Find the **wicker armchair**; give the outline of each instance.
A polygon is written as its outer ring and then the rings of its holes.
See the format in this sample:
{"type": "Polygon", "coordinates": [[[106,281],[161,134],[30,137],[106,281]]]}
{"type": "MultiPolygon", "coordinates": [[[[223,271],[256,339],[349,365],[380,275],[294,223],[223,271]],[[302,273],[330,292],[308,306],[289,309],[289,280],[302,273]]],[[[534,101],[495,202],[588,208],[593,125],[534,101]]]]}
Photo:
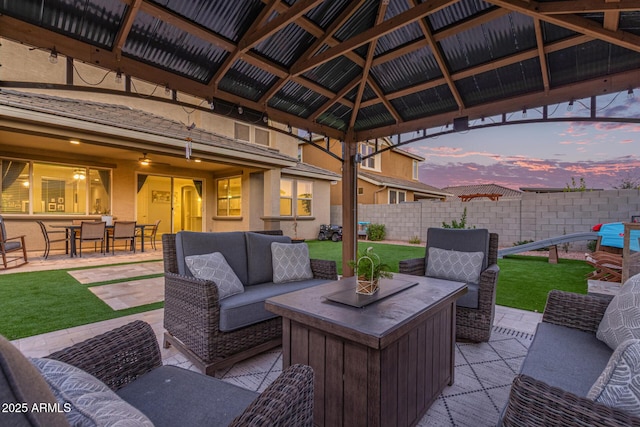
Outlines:
{"type": "MultiPolygon", "coordinates": [[[[154,331],[149,324],[139,320],[54,353],[46,357],[71,364],[93,375],[115,391],[119,390],[131,384],[144,375],[162,367],[161,355],[154,331]]],[[[313,417],[313,372],[310,367],[303,365],[294,365],[287,369],[240,414],[232,421],[231,426],[311,426],[313,417]]],[[[237,387],[213,378],[206,378],[202,384],[211,385],[211,390],[201,389],[196,392],[208,393],[214,390],[218,391],[237,387]]],[[[203,407],[204,403],[195,398],[191,407],[180,407],[181,412],[201,412],[215,409],[203,407]]],[[[185,426],[183,417],[176,413],[174,420],[162,420],[167,425],[175,423],[185,426]]],[[[225,398],[229,399],[234,394],[229,392],[229,396],[209,396],[224,407],[225,398]]],[[[149,408],[157,408],[163,406],[161,400],[149,403],[149,408]]],[[[139,408],[146,415],[153,420],[154,414],[139,408]]],[[[199,375],[192,372],[180,369],[187,374],[199,375]]],[[[202,421],[207,419],[206,413],[201,416],[202,421]]],[[[172,400],[168,405],[175,404],[172,400]]]]}
{"type": "MultiPolygon", "coordinates": [[[[166,233],[162,237],[165,278],[164,326],[166,330],[164,346],[174,345],[193,363],[207,375],[214,375],[215,369],[220,369],[278,346],[282,344],[282,321],[280,316],[225,333],[219,329],[220,309],[218,290],[214,283],[178,274],[175,234],[166,233]]],[[[311,268],[315,278],[337,280],[337,269],[334,261],[311,259],[311,268]]],[[[283,234],[268,231],[263,234],[283,234]]]]}
{"type": "MultiPolygon", "coordinates": [[[[518,427],[555,425],[570,426],[640,426],[640,419],[620,410],[612,408],[554,387],[526,375],[521,374],[515,379],[510,392],[509,400],[502,419],[502,425],[518,427]]],[[[543,322],[574,328],[595,334],[610,300],[602,297],[578,294],[554,290],[550,292],[543,317],[543,322]]]]}
{"type": "MultiPolygon", "coordinates": [[[[487,267],[481,272],[478,291],[478,308],[470,308],[457,305],[456,310],[456,339],[477,342],[487,342],[490,338],[495,312],[496,289],[499,271],[497,263],[498,239],[498,234],[489,233],[489,246],[487,256],[487,267]]],[[[399,261],[399,272],[419,276],[425,276],[425,257],[399,261]]],[[[461,230],[433,229],[439,233],[455,232],[461,230]]],[[[429,239],[427,239],[426,253],[428,253],[429,239]]],[[[462,248],[442,248],[460,250],[462,248]]]]}

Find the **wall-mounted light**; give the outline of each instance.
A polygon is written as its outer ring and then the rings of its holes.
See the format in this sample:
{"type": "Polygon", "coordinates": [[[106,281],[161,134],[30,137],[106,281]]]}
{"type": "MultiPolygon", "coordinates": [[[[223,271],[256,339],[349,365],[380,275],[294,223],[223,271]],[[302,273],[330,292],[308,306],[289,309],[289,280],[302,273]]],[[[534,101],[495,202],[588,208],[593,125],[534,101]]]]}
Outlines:
{"type": "Polygon", "coordinates": [[[627,97],[629,99],[633,99],[634,97],[634,92],[632,88],[630,88],[629,90],[628,88],[627,97]]]}
{"type": "Polygon", "coordinates": [[[525,107],[522,111],[522,118],[527,118],[527,110],[525,107]]]}
{"type": "Polygon", "coordinates": [[[268,116],[265,114],[263,114],[262,119],[265,124],[268,123],[268,116]]]}
{"type": "Polygon", "coordinates": [[[84,180],[86,177],[85,170],[83,169],[75,169],[74,172],[73,178],[76,180],[84,180]]]}
{"type": "Polygon", "coordinates": [[[122,82],[122,72],[118,70],[116,73],[115,79],[115,83],[117,84],[121,84],[122,82]]]}
{"type": "Polygon", "coordinates": [[[212,112],[215,108],[215,104],[213,98],[210,102],[210,109],[212,112]]]}
{"type": "Polygon", "coordinates": [[[289,124],[287,124],[287,132],[291,134],[292,132],[292,126],[289,124]]]}
{"type": "Polygon", "coordinates": [[[58,60],[58,55],[56,50],[55,47],[51,50],[51,52],[49,58],[49,62],[52,64],[57,64],[58,60]]]}
{"type": "Polygon", "coordinates": [[[573,110],[574,100],[570,100],[570,101],[567,107],[567,111],[571,111],[573,110]]]}
{"type": "Polygon", "coordinates": [[[238,106],[237,109],[238,114],[242,115],[243,113],[243,108],[242,106],[238,106]]]}
{"type": "Polygon", "coordinates": [[[166,84],[165,87],[165,93],[166,95],[170,95],[171,91],[171,90],[168,84],[166,84]]]}

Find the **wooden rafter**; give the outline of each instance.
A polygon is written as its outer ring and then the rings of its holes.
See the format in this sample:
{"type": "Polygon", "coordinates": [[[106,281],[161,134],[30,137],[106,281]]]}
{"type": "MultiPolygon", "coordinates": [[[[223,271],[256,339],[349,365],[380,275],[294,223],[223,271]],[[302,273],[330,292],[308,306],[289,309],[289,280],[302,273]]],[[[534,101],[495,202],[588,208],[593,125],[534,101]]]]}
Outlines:
{"type": "MultiPolygon", "coordinates": [[[[452,78],[444,57],[441,52],[431,32],[431,30],[424,19],[420,19],[418,23],[424,35],[430,46],[431,51],[450,90],[460,110],[464,108],[464,102],[452,78]]],[[[416,7],[416,0],[409,0],[409,6],[416,7]]]]}
{"type": "Polygon", "coordinates": [[[292,74],[296,75],[301,74],[320,65],[372,41],[422,18],[430,14],[432,14],[452,3],[454,3],[458,0],[430,0],[422,3],[414,8],[401,13],[369,29],[364,31],[317,55],[304,61],[291,69],[292,74]]]}
{"type": "Polygon", "coordinates": [[[613,2],[609,0],[601,1],[603,0],[564,0],[566,1],[545,2],[538,5],[538,12],[545,14],[565,14],[588,13],[609,12],[611,11],[620,12],[638,11],[638,4],[637,0],[622,0],[613,2]]]}
{"type": "MultiPolygon", "coordinates": [[[[369,75],[375,49],[377,45],[378,38],[375,38],[370,41],[368,48],[364,67],[362,73],[362,78],[359,84],[354,107],[351,114],[349,125],[352,129],[356,121],[363,95],[369,75]]],[[[388,3],[389,2],[380,2],[375,22],[377,27],[384,19],[388,3]]]]}
{"type": "Polygon", "coordinates": [[[319,108],[315,112],[311,114],[310,118],[315,121],[317,118],[334,104],[344,97],[346,94],[359,84],[362,79],[362,75],[359,75],[342,88],[334,97],[330,99],[326,102],[319,108]]]}
{"type": "Polygon", "coordinates": [[[124,45],[131,29],[136,16],[139,10],[143,0],[133,0],[129,6],[124,16],[123,21],[114,42],[114,51],[117,55],[121,55],[121,52],[124,45]]]}
{"type": "Polygon", "coordinates": [[[275,8],[275,4],[279,2],[279,0],[272,0],[265,6],[264,6],[257,18],[254,21],[234,50],[227,57],[216,72],[208,86],[217,88],[220,81],[241,55],[248,50],[240,47],[247,34],[261,26],[266,20],[275,8]]]}
{"type": "MultiPolygon", "coordinates": [[[[576,15],[551,15],[540,13],[538,10],[542,3],[532,0],[527,2],[520,0],[487,0],[488,2],[525,15],[542,20],[561,27],[586,35],[599,39],[605,42],[625,48],[636,52],[640,52],[640,36],[620,30],[608,30],[596,22],[576,15]]],[[[635,10],[639,10],[637,4],[635,10]]]]}
{"type": "Polygon", "coordinates": [[[540,62],[541,74],[545,93],[549,92],[550,86],[546,56],[544,49],[544,39],[542,34],[542,30],[540,20],[536,18],[534,21],[534,27],[539,60],[540,62]]]}
{"type": "MultiPolygon", "coordinates": [[[[617,31],[619,27],[619,21],[620,13],[619,9],[614,11],[606,11],[604,14],[603,28],[613,31],[617,31]]],[[[604,0],[610,5],[614,3],[618,5],[620,4],[620,0],[604,0]]]]}
{"type": "Polygon", "coordinates": [[[399,113],[398,113],[396,109],[383,92],[379,86],[374,79],[370,79],[369,84],[372,89],[375,93],[378,98],[392,115],[396,123],[398,123],[401,121],[401,117],[399,113]]]}

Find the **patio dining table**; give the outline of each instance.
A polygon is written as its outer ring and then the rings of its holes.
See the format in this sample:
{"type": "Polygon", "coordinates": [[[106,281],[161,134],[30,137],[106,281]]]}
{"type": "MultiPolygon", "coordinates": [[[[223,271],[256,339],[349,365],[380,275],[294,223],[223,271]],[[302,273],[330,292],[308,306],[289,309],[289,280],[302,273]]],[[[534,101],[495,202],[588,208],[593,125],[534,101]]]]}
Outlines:
{"type": "MultiPolygon", "coordinates": [[[[80,230],[81,226],[80,224],[70,224],[66,225],[51,225],[52,228],[63,228],[67,230],[69,234],[70,238],[70,250],[69,252],[71,258],[77,255],[76,248],[76,241],[77,231],[80,230]]],[[[145,237],[144,231],[145,227],[151,227],[155,224],[136,224],[136,229],[140,229],[141,252],[145,252],[144,240],[145,242],[144,236],[145,237]]],[[[107,237],[108,230],[115,227],[112,225],[106,225],[105,228],[106,252],[110,251],[109,250],[109,240],[107,237]]]]}

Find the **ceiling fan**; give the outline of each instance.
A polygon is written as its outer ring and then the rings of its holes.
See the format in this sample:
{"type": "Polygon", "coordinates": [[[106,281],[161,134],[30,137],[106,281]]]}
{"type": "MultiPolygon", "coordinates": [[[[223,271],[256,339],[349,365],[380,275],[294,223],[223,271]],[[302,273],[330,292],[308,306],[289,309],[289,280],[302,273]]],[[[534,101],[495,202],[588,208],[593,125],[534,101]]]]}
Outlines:
{"type": "Polygon", "coordinates": [[[172,164],[168,163],[157,162],[150,158],[146,152],[143,152],[143,157],[139,158],[138,161],[140,165],[145,167],[150,166],[172,166],[170,165],[172,164]]]}

